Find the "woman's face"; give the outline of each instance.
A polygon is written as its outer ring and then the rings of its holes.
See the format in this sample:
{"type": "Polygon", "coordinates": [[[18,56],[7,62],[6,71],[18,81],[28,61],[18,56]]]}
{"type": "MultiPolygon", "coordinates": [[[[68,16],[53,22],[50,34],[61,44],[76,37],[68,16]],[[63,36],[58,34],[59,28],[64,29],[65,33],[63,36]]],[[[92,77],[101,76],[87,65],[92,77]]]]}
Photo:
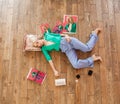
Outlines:
{"type": "Polygon", "coordinates": [[[42,47],[44,45],[44,41],[42,40],[38,40],[32,44],[34,45],[32,46],[38,47],[42,47]]]}
{"type": "Polygon", "coordinates": [[[73,18],[72,17],[68,17],[68,23],[73,23],[73,18]]]}
{"type": "Polygon", "coordinates": [[[47,31],[47,27],[45,26],[43,27],[44,31],[47,31]]]}

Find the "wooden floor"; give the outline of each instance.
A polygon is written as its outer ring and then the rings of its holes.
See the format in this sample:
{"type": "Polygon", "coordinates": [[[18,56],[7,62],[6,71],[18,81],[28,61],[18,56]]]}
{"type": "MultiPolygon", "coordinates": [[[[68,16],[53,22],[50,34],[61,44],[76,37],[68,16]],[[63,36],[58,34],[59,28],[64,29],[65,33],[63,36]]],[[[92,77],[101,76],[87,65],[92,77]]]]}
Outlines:
{"type": "Polygon", "coordinates": [[[0,104],[120,104],[120,42],[120,0],[0,0],[0,104]],[[51,69],[48,63],[41,52],[22,52],[23,43],[23,39],[24,35],[29,33],[36,34],[40,34],[39,24],[47,22],[52,28],[57,20],[62,20],[64,14],[74,14],[79,16],[79,19],[77,27],[77,34],[73,36],[84,42],[87,42],[90,32],[97,27],[102,27],[103,30],[95,47],[92,52],[86,53],[78,52],[79,58],[85,58],[92,55],[94,53],[101,55],[103,59],[103,63],[96,62],[93,68],[89,68],[77,70],[73,69],[66,57],[63,53],[57,52],[52,52],[51,54],[54,62],[58,70],[61,74],[59,78],[67,78],[67,86],[56,87],[54,83],[55,78],[51,69]],[[47,77],[44,82],[43,85],[39,85],[33,82],[26,80],[27,73],[31,67],[35,67],[42,71],[47,73],[47,77]],[[80,74],[80,78],[77,83],[75,82],[76,78],[76,74],[80,74]],[[88,76],[88,70],[93,70],[93,76],[88,76]]]}

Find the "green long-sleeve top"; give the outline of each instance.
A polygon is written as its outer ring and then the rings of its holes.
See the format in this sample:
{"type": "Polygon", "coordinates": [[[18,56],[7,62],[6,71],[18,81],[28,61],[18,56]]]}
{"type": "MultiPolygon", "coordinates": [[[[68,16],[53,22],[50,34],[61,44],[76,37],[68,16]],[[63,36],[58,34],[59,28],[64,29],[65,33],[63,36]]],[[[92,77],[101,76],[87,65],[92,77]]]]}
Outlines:
{"type": "MultiPolygon", "coordinates": [[[[76,23],[73,23],[72,26],[71,30],[69,32],[76,32],[76,23]]],[[[65,28],[68,32],[69,24],[68,23],[65,27],[65,28]]]]}
{"type": "Polygon", "coordinates": [[[59,51],[60,47],[60,45],[61,35],[59,34],[51,33],[49,32],[44,34],[44,38],[45,40],[53,42],[54,43],[46,46],[44,46],[46,45],[42,46],[41,50],[43,53],[47,61],[50,61],[52,59],[49,53],[49,52],[53,50],[58,51],[59,51]]]}

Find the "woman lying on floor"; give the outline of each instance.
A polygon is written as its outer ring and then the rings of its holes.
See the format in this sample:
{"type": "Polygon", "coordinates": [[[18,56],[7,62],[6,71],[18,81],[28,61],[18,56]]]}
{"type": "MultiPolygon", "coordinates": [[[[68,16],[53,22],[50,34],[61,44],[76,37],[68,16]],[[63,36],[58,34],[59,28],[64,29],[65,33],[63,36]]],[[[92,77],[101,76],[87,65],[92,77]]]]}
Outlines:
{"type": "Polygon", "coordinates": [[[54,50],[56,51],[60,51],[60,50],[64,53],[65,53],[68,58],[68,59],[74,68],[77,69],[89,67],[93,67],[94,66],[94,62],[97,61],[102,61],[102,58],[100,56],[96,56],[94,53],[92,56],[85,59],[78,59],[77,55],[75,50],[79,50],[84,52],[88,52],[92,50],[96,43],[98,39],[98,36],[101,31],[101,29],[99,28],[95,29],[90,35],[90,37],[89,41],[85,44],[80,41],[77,39],[73,37],[69,37],[68,35],[64,34],[58,34],[52,33],[48,31],[47,30],[45,27],[46,32],[44,34],[44,39],[42,39],[38,40],[33,43],[33,46],[38,47],[40,47],[46,59],[49,63],[53,71],[55,76],[59,76],[59,74],[55,67],[51,57],[49,53],[49,52],[54,50]]]}

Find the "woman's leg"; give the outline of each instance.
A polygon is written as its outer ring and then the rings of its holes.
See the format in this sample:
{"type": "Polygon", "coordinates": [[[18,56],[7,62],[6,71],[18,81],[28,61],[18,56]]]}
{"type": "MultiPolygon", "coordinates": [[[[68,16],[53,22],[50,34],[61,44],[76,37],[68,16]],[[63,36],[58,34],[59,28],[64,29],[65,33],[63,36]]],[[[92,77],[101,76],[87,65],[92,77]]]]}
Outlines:
{"type": "Polygon", "coordinates": [[[92,57],[86,58],[88,59],[85,59],[81,60],[83,59],[78,59],[77,55],[74,49],[73,49],[69,51],[67,51],[65,52],[67,57],[68,57],[69,60],[73,67],[76,69],[88,67],[93,67],[93,64],[94,62],[92,57]]]}
{"type": "Polygon", "coordinates": [[[76,69],[89,67],[93,67],[94,65],[94,61],[98,61],[98,60],[102,61],[101,57],[99,56],[94,55],[88,58],[84,59],[78,59],[77,55],[74,49],[72,49],[70,50],[65,52],[65,53],[73,67],[76,69]]]}
{"type": "Polygon", "coordinates": [[[74,49],[77,49],[82,51],[85,52],[91,51],[95,45],[98,39],[97,33],[98,34],[100,30],[101,29],[96,29],[96,30],[92,32],[90,36],[90,40],[85,44],[80,41],[79,40],[75,38],[71,38],[70,44],[71,44],[74,49]]]}

